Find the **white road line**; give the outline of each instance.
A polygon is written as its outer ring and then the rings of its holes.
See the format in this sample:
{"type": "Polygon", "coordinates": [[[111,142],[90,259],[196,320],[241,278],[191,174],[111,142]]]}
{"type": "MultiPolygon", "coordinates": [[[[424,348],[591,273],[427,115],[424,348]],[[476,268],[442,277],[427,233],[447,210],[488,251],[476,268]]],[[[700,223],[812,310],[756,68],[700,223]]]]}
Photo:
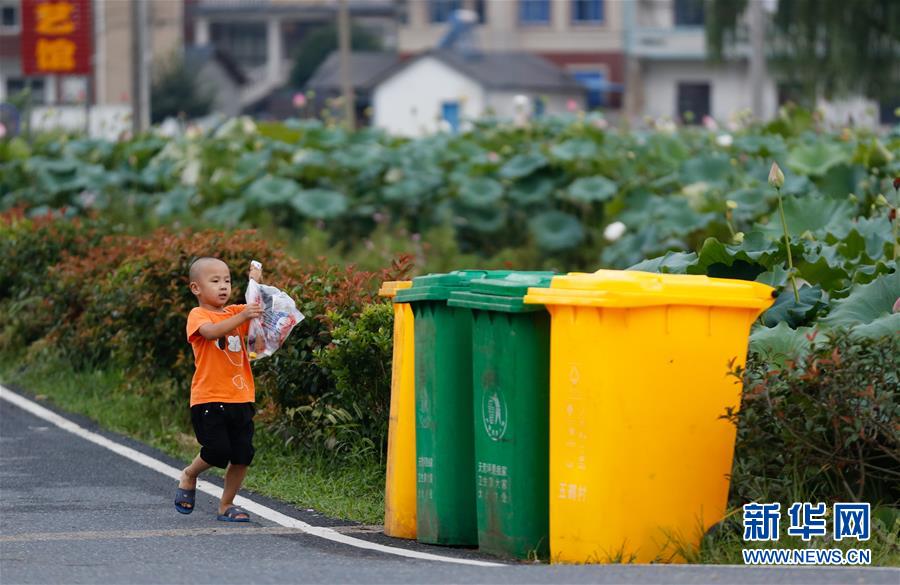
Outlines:
{"type": "MultiPolygon", "coordinates": [[[[287,528],[299,529],[308,534],[332,541],[363,549],[409,558],[486,567],[499,567],[505,565],[498,563],[449,557],[383,545],[341,534],[330,528],[311,525],[305,522],[288,516],[242,496],[237,496],[234,503],[260,517],[287,528]]],[[[176,480],[180,479],[181,471],[147,455],[83,428],[69,420],[30,400],[0,385],[0,398],[32,414],[80,437],[110,450],[126,458],[176,480]]],[[[221,497],[223,489],[202,479],[197,482],[197,490],[217,498],[221,497]]]]}

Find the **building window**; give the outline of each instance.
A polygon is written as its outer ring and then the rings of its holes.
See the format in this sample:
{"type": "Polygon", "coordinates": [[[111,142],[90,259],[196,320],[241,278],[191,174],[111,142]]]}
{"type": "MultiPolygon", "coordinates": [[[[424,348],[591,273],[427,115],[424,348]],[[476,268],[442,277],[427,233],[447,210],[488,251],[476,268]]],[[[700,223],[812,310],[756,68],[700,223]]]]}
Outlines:
{"type": "Polygon", "coordinates": [[[701,26],[705,24],[704,4],[704,0],[674,0],[674,22],[676,26],[701,26]]]}
{"type": "Polygon", "coordinates": [[[455,134],[458,133],[460,124],[460,111],[459,102],[455,101],[450,102],[444,102],[442,105],[442,119],[449,125],[451,132],[455,134]]]}
{"type": "Polygon", "coordinates": [[[19,0],[13,3],[5,2],[0,2],[0,32],[18,32],[20,29],[19,0]]]}
{"type": "Polygon", "coordinates": [[[6,82],[6,96],[7,101],[29,88],[31,92],[31,105],[43,105],[46,103],[45,96],[45,80],[42,78],[8,78],[6,82]]]}
{"type": "Polygon", "coordinates": [[[677,90],[677,115],[681,117],[682,121],[687,124],[700,124],[703,118],[710,115],[710,83],[679,83],[677,90]]]}
{"type": "Polygon", "coordinates": [[[605,85],[605,73],[601,71],[577,71],[572,74],[575,80],[586,88],[586,105],[588,110],[599,108],[605,106],[605,97],[604,93],[605,85]]]}
{"type": "Polygon", "coordinates": [[[480,24],[484,24],[486,20],[486,5],[485,7],[486,0],[475,0],[474,4],[474,8],[478,18],[478,21],[480,24]]]}
{"type": "Polygon", "coordinates": [[[464,8],[462,0],[430,0],[430,19],[432,23],[439,23],[448,22],[454,11],[464,8]]]}
{"type": "Polygon", "coordinates": [[[397,0],[397,19],[400,24],[405,25],[409,24],[409,0],[397,0]]]}
{"type": "Polygon", "coordinates": [[[550,15],[550,0],[519,0],[519,20],[521,24],[532,25],[540,25],[549,24],[551,20],[550,15]]]}
{"type": "Polygon", "coordinates": [[[212,44],[217,48],[223,50],[233,57],[239,64],[249,67],[254,67],[266,63],[267,57],[267,36],[266,23],[262,22],[224,23],[212,22],[210,28],[212,44]]]}
{"type": "Polygon", "coordinates": [[[595,24],[604,22],[604,0],[571,0],[572,20],[575,23],[590,23],[595,24]]]}

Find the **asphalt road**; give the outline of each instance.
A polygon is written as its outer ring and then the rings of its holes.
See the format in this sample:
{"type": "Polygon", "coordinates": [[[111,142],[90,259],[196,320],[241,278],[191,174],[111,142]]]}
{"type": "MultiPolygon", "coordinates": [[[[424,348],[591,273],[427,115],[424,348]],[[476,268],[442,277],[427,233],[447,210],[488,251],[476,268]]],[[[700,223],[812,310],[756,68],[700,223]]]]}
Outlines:
{"type": "MultiPolygon", "coordinates": [[[[691,566],[557,566],[522,564],[487,567],[405,558],[338,543],[254,517],[250,524],[230,524],[215,521],[215,498],[198,493],[197,511],[187,516],[176,513],[172,504],[174,482],[170,478],[93,443],[0,399],[0,581],[5,585],[20,583],[423,583],[817,583],[881,583],[893,585],[900,583],[900,569],[807,567],[803,568],[691,566]]],[[[470,551],[451,550],[390,539],[367,528],[334,521],[254,494],[247,494],[253,501],[315,526],[334,526],[338,532],[369,541],[430,553],[476,560],[494,560],[470,551]]],[[[123,437],[101,431],[84,419],[66,415],[71,421],[171,465],[179,464],[163,454],[123,437]]]]}

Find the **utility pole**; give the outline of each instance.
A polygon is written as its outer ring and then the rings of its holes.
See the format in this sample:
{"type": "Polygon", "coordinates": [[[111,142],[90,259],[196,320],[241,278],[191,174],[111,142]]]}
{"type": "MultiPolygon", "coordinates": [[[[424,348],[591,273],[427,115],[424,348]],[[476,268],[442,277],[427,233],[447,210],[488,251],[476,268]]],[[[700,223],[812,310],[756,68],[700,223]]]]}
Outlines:
{"type": "Polygon", "coordinates": [[[749,70],[752,95],[752,111],[755,118],[761,120],[764,114],[764,86],[766,74],[765,50],[766,22],[766,16],[764,12],[763,2],[758,0],[750,0],[749,5],[749,20],[751,47],[751,54],[749,64],[749,70]]]}
{"type": "Polygon", "coordinates": [[[150,113],[149,108],[149,81],[147,55],[147,0],[131,0],[132,66],[132,122],[133,136],[149,128],[150,113]]]}
{"type": "Polygon", "coordinates": [[[347,0],[339,0],[338,16],[339,50],[339,61],[341,86],[344,110],[344,120],[348,129],[352,130],[356,127],[354,95],[352,83],[351,65],[350,61],[351,41],[350,21],[347,0]]]}

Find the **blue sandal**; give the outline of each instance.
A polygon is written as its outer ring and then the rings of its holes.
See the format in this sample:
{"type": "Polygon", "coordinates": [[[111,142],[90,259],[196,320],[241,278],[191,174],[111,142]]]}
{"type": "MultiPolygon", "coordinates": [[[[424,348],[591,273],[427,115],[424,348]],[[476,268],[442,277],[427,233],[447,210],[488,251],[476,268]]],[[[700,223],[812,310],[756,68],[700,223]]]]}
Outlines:
{"type": "Polygon", "coordinates": [[[226,509],[225,513],[217,516],[217,520],[229,522],[249,522],[250,516],[247,511],[237,506],[231,506],[226,509]],[[238,518],[239,515],[246,515],[242,518],[238,518]]]}
{"type": "Polygon", "coordinates": [[[184,489],[180,487],[176,489],[176,494],[174,504],[177,511],[182,514],[189,514],[194,510],[196,489],[184,489]],[[190,504],[188,506],[184,504],[190,504]]]}

